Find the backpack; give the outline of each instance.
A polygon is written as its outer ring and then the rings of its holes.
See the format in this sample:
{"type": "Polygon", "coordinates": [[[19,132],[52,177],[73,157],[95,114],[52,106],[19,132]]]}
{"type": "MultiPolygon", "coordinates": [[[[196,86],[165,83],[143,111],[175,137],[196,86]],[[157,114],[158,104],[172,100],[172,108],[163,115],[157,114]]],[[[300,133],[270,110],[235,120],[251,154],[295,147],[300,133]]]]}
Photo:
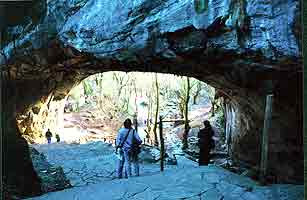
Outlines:
{"type": "Polygon", "coordinates": [[[131,150],[132,154],[137,155],[141,152],[141,148],[140,145],[136,140],[134,136],[135,129],[134,131],[133,129],[133,133],[132,146],[131,150]]]}

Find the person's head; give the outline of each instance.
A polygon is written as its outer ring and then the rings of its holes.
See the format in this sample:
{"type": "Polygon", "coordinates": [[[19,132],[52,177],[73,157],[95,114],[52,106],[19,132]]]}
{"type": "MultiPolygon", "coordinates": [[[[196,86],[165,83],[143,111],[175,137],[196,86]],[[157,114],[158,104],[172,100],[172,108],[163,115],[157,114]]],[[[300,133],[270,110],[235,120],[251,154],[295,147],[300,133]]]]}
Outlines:
{"type": "Polygon", "coordinates": [[[206,128],[211,127],[210,121],[208,120],[206,120],[202,123],[204,123],[204,125],[206,128]]]}
{"type": "Polygon", "coordinates": [[[49,127],[47,131],[49,132],[50,131],[49,127]]]}
{"type": "Polygon", "coordinates": [[[124,123],[124,127],[127,128],[131,128],[132,124],[131,120],[129,118],[125,120],[124,123]]]}

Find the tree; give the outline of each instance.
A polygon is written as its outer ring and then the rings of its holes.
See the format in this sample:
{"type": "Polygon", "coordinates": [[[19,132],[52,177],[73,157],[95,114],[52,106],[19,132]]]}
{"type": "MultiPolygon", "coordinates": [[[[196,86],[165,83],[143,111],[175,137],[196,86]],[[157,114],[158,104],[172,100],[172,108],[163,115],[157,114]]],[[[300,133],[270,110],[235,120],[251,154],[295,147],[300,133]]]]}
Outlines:
{"type": "Polygon", "coordinates": [[[202,89],[202,82],[201,81],[197,81],[196,84],[196,89],[194,90],[193,99],[193,104],[195,105],[197,102],[197,100],[199,96],[202,89]]]}
{"type": "Polygon", "coordinates": [[[102,82],[103,74],[99,73],[101,74],[97,74],[95,77],[95,81],[98,89],[98,106],[101,110],[103,107],[103,95],[102,82]]]}
{"type": "Polygon", "coordinates": [[[130,78],[130,77],[126,72],[125,74],[120,72],[114,72],[113,75],[113,80],[117,81],[116,82],[116,85],[118,89],[117,88],[118,92],[117,94],[119,98],[120,97],[123,89],[125,87],[129,84],[130,78]]]}
{"type": "Polygon", "coordinates": [[[215,89],[212,87],[206,84],[205,83],[204,91],[205,89],[208,98],[212,106],[211,109],[211,115],[214,116],[215,114],[215,89]]]}
{"type": "Polygon", "coordinates": [[[85,96],[89,96],[93,93],[93,89],[90,84],[89,80],[86,80],[82,81],[82,82],[84,93],[85,96]]]}
{"type": "Polygon", "coordinates": [[[189,124],[188,112],[188,108],[190,97],[191,87],[190,82],[190,78],[188,77],[186,77],[186,85],[185,89],[186,93],[184,104],[184,117],[185,121],[184,126],[185,128],[183,136],[183,149],[187,149],[188,147],[188,142],[187,137],[188,139],[188,133],[190,129],[189,124]]]}
{"type": "Polygon", "coordinates": [[[158,76],[156,72],[155,77],[155,81],[156,97],[156,106],[155,117],[153,130],[155,141],[155,146],[158,146],[157,128],[158,119],[159,107],[159,89],[158,76]]]}
{"type": "MultiPolygon", "coordinates": [[[[151,124],[152,108],[152,98],[151,91],[147,91],[146,94],[147,100],[148,98],[147,111],[147,129],[146,134],[147,132],[146,139],[147,137],[149,141],[151,129],[151,124]]],[[[148,140],[147,142],[149,142],[148,140]]]]}

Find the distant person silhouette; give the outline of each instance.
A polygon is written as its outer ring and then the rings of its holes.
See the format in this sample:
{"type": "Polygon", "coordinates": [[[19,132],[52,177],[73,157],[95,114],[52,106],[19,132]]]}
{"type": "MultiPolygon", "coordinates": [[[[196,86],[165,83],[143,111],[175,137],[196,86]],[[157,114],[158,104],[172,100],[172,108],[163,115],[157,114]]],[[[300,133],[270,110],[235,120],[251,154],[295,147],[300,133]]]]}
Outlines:
{"type": "Polygon", "coordinates": [[[52,132],[51,134],[50,130],[49,128],[45,134],[45,136],[47,139],[48,144],[52,143],[51,142],[52,132]]]}
{"type": "Polygon", "coordinates": [[[125,167],[125,178],[131,177],[132,176],[131,169],[131,163],[133,163],[134,167],[134,171],[136,176],[139,176],[139,165],[138,161],[139,145],[143,142],[140,138],[138,133],[132,128],[132,123],[130,119],[126,119],[124,122],[124,128],[121,128],[118,132],[118,133],[116,141],[116,154],[119,148],[119,153],[121,158],[119,161],[117,170],[117,174],[118,178],[122,178],[123,174],[122,176],[124,165],[125,167]]]}
{"type": "Polygon", "coordinates": [[[198,135],[199,141],[199,146],[200,150],[199,155],[199,166],[203,165],[207,165],[209,164],[210,156],[210,151],[212,147],[213,149],[213,143],[211,142],[214,142],[212,138],[214,134],[214,132],[210,123],[208,120],[206,120],[203,122],[205,127],[199,131],[198,135]]]}
{"type": "Polygon", "coordinates": [[[58,143],[59,141],[60,143],[60,138],[59,134],[55,134],[57,135],[55,136],[58,143]]]}

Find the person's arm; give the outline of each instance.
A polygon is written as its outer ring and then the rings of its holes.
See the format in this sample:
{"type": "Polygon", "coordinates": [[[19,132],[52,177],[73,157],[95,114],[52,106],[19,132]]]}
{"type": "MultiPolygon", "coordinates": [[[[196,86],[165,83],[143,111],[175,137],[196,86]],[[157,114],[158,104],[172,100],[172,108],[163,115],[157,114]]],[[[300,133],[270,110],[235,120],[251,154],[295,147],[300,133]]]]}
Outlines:
{"type": "Polygon", "coordinates": [[[121,132],[119,131],[117,135],[115,146],[115,153],[117,154],[119,146],[118,146],[121,142],[121,132]]]}
{"type": "Polygon", "coordinates": [[[119,143],[120,145],[122,141],[122,136],[121,132],[122,134],[121,128],[118,132],[116,140],[116,142],[115,146],[118,147],[119,143]]]}

